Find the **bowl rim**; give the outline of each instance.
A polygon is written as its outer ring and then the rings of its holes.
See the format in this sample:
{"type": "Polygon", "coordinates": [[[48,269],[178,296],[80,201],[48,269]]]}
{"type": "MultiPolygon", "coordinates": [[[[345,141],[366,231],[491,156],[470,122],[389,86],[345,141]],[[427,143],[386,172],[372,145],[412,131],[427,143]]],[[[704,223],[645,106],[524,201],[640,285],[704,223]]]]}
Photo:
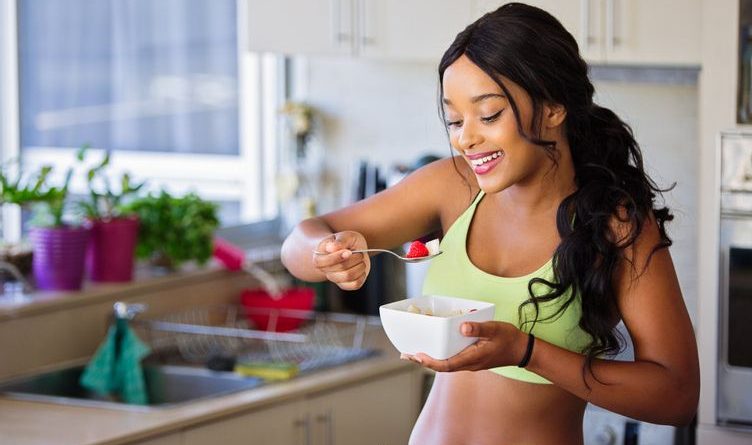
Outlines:
{"type": "Polygon", "coordinates": [[[490,302],[465,298],[440,295],[423,295],[418,297],[410,297],[400,300],[384,304],[379,307],[380,313],[382,309],[384,310],[414,315],[424,317],[429,317],[432,319],[450,319],[467,316],[469,313],[446,316],[436,316],[419,313],[408,312],[401,308],[397,308],[407,301],[414,301],[438,299],[467,302],[476,303],[480,306],[476,308],[479,311],[491,309],[495,309],[495,304],[490,302]]]}

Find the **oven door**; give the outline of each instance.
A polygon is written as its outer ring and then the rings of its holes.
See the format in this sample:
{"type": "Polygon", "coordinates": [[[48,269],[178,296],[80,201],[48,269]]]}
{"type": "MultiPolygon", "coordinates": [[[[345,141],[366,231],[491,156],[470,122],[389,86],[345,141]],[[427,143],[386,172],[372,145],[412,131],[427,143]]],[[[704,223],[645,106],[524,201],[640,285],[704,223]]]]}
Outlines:
{"type": "Polygon", "coordinates": [[[720,299],[718,385],[718,424],[747,425],[752,427],[752,213],[726,213],[721,215],[720,254],[720,299]]]}

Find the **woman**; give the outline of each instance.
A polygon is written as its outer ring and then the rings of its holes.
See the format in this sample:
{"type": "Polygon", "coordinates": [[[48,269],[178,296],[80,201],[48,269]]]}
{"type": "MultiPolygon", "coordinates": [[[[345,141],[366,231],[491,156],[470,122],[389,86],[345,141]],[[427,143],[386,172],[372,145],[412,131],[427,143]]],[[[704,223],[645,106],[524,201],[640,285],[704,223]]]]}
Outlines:
{"type": "Polygon", "coordinates": [[[699,375],[696,343],[668,249],[671,243],[663,225],[672,218],[667,208],[654,206],[661,191],[644,172],[640,150],[628,126],[611,111],[592,103],[594,90],[574,38],[547,12],[522,4],[508,4],[480,19],[461,32],[442,58],[439,68],[441,110],[456,157],[431,163],[384,192],[333,213],[300,222],[283,246],[283,262],[294,275],[309,281],[329,280],[348,291],[362,286],[370,270],[369,256],[350,252],[356,248],[391,248],[440,229],[444,254],[431,261],[423,292],[495,302],[495,321],[463,324],[461,333],[481,340],[447,360],[436,360],[423,354],[402,357],[439,372],[410,439],[412,444],[583,444],[582,417],[587,402],[636,419],[679,426],[692,421],[699,396],[699,375]],[[605,359],[621,349],[614,327],[622,319],[632,338],[635,354],[633,363],[605,359]]]}

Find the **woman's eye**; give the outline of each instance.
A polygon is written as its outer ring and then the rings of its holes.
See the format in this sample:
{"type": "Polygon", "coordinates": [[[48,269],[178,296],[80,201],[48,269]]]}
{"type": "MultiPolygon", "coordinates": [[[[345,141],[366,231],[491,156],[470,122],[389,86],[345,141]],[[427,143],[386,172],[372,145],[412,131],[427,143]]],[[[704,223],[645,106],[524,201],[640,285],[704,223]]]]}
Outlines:
{"type": "Polygon", "coordinates": [[[482,117],[481,118],[482,121],[488,123],[492,122],[499,118],[502,113],[505,109],[502,109],[490,116],[482,117]]]}
{"type": "Polygon", "coordinates": [[[446,121],[445,123],[447,127],[456,127],[461,125],[462,121],[458,121],[446,121]]]}

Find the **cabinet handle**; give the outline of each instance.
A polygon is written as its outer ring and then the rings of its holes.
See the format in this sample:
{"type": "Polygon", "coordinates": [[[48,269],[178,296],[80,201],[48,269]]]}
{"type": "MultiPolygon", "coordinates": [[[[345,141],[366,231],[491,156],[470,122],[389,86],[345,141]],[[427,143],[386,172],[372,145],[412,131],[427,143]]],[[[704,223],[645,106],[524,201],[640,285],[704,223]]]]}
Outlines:
{"type": "Polygon", "coordinates": [[[342,25],[342,7],[341,0],[332,0],[332,4],[331,9],[333,29],[332,36],[334,44],[338,45],[343,43],[347,43],[350,39],[350,34],[344,31],[342,25]]]}
{"type": "Polygon", "coordinates": [[[616,10],[616,0],[606,0],[606,26],[608,51],[609,53],[613,51],[616,45],[620,44],[619,38],[615,36],[616,10]]]}
{"type": "Polygon", "coordinates": [[[293,423],[295,429],[302,427],[304,432],[304,445],[311,445],[311,431],[310,418],[307,414],[304,419],[296,419],[293,423]]]}
{"type": "Polygon", "coordinates": [[[361,42],[363,46],[373,45],[376,41],[375,38],[370,35],[368,24],[368,0],[361,0],[359,6],[360,27],[361,31],[361,42]]]}
{"type": "Polygon", "coordinates": [[[588,51],[590,45],[595,43],[596,39],[591,34],[591,24],[590,19],[591,15],[590,4],[592,0],[581,0],[581,19],[580,21],[582,26],[581,35],[582,48],[583,52],[588,51]]]}
{"type": "Polygon", "coordinates": [[[326,439],[325,443],[328,445],[334,445],[334,437],[333,424],[332,411],[330,410],[325,414],[320,414],[316,416],[317,423],[325,423],[325,429],[326,439]]]}

